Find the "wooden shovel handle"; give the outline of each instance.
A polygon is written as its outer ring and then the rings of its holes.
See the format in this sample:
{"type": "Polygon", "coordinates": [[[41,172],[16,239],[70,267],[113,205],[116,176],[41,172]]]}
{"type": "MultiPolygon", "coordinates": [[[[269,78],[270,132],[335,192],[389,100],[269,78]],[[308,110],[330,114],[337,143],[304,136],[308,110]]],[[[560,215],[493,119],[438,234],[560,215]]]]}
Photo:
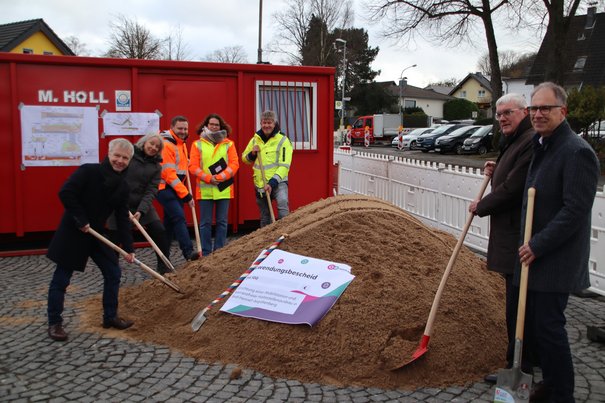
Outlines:
{"type": "MultiPolygon", "coordinates": [[[[135,259],[135,263],[145,271],[149,274],[158,279],[164,283],[177,292],[181,294],[181,289],[174,283],[164,277],[137,259],[135,259]]],[[[123,256],[128,256],[129,254],[124,250],[90,227],[87,232],[89,233],[102,242],[123,256]]]]}
{"type": "MultiPolygon", "coordinates": [[[[518,302],[516,326],[515,339],[523,340],[527,292],[529,265],[523,262],[522,266],[520,279],[519,298],[518,302]]],[[[527,244],[531,238],[532,232],[533,217],[535,198],[535,188],[532,187],[528,189],[527,202],[527,207],[524,232],[524,244],[527,244]]]]}
{"type": "Polygon", "coordinates": [[[144,228],[136,218],[130,211],[129,216],[131,220],[149,243],[160,258],[172,272],[176,272],[174,267],[169,260],[163,253],[144,228]]]}
{"type": "MultiPolygon", "coordinates": [[[[432,333],[432,329],[442,294],[446,283],[450,273],[459,253],[474,217],[474,213],[470,213],[463,229],[459,237],[456,245],[453,251],[443,275],[434,299],[425,328],[424,335],[429,337],[432,333]]],[[[485,176],[478,194],[477,199],[481,199],[490,181],[490,177],[485,176]]]]}
{"type": "MultiPolygon", "coordinates": [[[[201,242],[195,207],[191,208],[194,227],[194,231],[196,240],[196,244],[197,250],[201,258],[202,254],[201,242]]],[[[188,169],[186,170],[187,184],[189,193],[193,196],[193,195],[190,176],[188,169]]]]}
{"type": "MultiPolygon", "coordinates": [[[[262,179],[263,185],[263,187],[266,187],[267,183],[265,175],[265,172],[261,154],[262,154],[262,150],[258,149],[260,150],[257,153],[257,157],[262,179]]],[[[270,194],[269,196],[265,190],[265,197],[267,201],[268,206],[271,219],[272,223],[276,222],[275,221],[275,217],[271,201],[270,194]]]]}

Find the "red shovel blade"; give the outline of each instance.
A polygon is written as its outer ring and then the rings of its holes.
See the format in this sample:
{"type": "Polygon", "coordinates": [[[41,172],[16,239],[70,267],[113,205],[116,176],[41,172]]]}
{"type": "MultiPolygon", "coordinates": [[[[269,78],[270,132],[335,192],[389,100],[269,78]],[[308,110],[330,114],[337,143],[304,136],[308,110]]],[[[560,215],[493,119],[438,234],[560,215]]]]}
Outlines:
{"type": "Polygon", "coordinates": [[[423,334],[420,343],[410,359],[390,369],[393,370],[397,370],[403,367],[408,365],[424,355],[428,350],[428,345],[430,336],[423,334]]]}

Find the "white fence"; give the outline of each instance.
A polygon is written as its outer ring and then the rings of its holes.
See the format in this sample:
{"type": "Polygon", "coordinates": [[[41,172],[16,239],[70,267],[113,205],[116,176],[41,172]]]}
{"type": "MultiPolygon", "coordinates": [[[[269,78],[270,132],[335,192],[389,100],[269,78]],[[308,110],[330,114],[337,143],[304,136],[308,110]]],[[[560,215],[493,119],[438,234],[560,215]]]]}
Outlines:
{"type": "MultiPolygon", "coordinates": [[[[475,169],[420,161],[399,157],[348,150],[334,149],[334,162],[339,164],[339,194],[360,194],[372,196],[388,201],[414,215],[428,225],[449,232],[458,238],[468,216],[468,205],[478,194],[483,178],[480,169],[475,169]]],[[[605,295],[605,196],[601,188],[595,199],[592,215],[592,230],[589,269],[592,291],[605,295]]],[[[487,248],[489,229],[489,219],[476,217],[473,221],[464,243],[477,250],[485,252],[487,248]]],[[[486,194],[491,190],[488,186],[486,194]]]]}

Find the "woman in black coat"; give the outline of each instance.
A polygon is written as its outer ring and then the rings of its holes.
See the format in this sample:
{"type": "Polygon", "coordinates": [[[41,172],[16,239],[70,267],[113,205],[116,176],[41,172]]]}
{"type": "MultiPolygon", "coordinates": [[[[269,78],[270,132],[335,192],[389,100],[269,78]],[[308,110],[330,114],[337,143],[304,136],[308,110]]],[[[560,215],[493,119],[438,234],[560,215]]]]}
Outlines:
{"type": "MultiPolygon", "coordinates": [[[[130,194],[128,202],[128,208],[139,222],[143,226],[165,256],[169,258],[170,250],[170,244],[164,227],[153,205],[153,201],[157,194],[161,176],[161,152],[163,148],[163,141],[158,133],[144,135],[135,145],[133,158],[130,163],[125,179],[130,189],[130,194]]],[[[160,274],[164,274],[168,269],[161,258],[157,255],[157,269],[160,274]]],[[[116,216],[112,215],[107,223],[112,232],[116,230],[116,216]]],[[[117,237],[114,232],[112,238],[117,237]]]]}
{"type": "Polygon", "coordinates": [[[103,326],[126,329],[134,323],[118,317],[118,297],[121,274],[117,255],[108,247],[88,233],[89,227],[99,232],[104,232],[105,222],[111,213],[115,212],[118,231],[124,248],[129,254],[125,260],[132,263],[134,259],[133,247],[127,205],[129,189],[124,179],[127,168],[133,154],[132,144],[127,140],[119,138],[110,141],[108,155],[101,164],[83,164],[69,177],[60,190],[59,197],[65,209],[61,222],[51,241],[47,256],[57,264],[49,287],[48,304],[49,337],[57,341],[66,341],[67,335],[63,328],[62,314],[64,307],[65,292],[69,284],[74,271],[83,271],[90,256],[100,269],[104,278],[103,299],[103,326]]]}

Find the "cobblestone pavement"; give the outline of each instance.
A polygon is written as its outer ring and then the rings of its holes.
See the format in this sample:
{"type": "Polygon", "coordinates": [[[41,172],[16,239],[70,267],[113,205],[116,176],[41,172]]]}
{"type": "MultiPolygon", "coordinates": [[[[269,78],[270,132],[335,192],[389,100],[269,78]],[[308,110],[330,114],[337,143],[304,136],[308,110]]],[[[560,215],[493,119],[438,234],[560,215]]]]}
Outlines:
{"type": "MultiPolygon", "coordinates": [[[[493,398],[493,386],[482,382],[444,389],[424,388],[412,391],[354,387],[342,388],[326,385],[302,383],[296,380],[270,378],[252,370],[244,370],[240,379],[230,380],[231,371],[237,365],[201,362],[163,346],[123,340],[77,330],[80,313],[74,306],[76,302],[101,291],[101,275],[97,268],[90,267],[83,273],[75,273],[67,297],[64,318],[69,340],[64,343],[54,342],[47,337],[46,310],[47,287],[55,266],[43,256],[0,257],[0,401],[22,402],[31,401],[134,402],[141,401],[186,402],[467,402],[490,402],[493,398]]],[[[586,339],[586,325],[605,324],[605,297],[583,298],[571,296],[568,309],[568,329],[576,371],[576,397],[578,402],[605,402],[605,345],[586,339]]],[[[122,284],[128,286],[141,282],[148,275],[133,266],[124,267],[122,284]]],[[[149,249],[139,249],[136,256],[155,268],[155,260],[149,249]]],[[[181,255],[175,249],[173,256],[181,255]]]]}

